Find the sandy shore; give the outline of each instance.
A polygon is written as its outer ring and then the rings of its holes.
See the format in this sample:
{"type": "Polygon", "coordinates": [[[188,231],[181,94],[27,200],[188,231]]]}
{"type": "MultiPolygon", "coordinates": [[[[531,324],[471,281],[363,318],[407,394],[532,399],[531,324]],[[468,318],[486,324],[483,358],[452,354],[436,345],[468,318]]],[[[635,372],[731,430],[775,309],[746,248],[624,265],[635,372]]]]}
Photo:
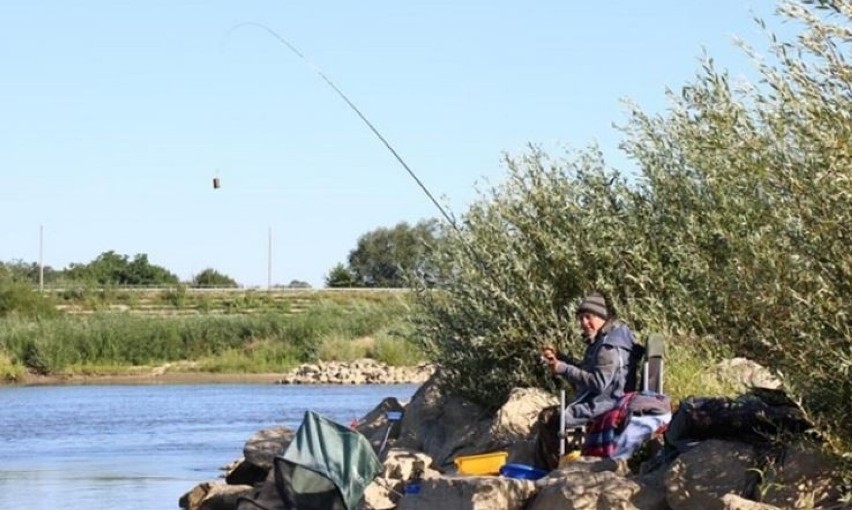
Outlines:
{"type": "Polygon", "coordinates": [[[283,375],[279,373],[253,374],[230,374],[185,372],[163,373],[88,376],[82,375],[65,376],[61,375],[41,375],[27,374],[22,381],[13,383],[0,383],[2,385],[32,386],[37,385],[93,385],[106,384],[110,385],[175,384],[252,383],[257,384],[267,383],[272,384],[282,379],[283,375]]]}

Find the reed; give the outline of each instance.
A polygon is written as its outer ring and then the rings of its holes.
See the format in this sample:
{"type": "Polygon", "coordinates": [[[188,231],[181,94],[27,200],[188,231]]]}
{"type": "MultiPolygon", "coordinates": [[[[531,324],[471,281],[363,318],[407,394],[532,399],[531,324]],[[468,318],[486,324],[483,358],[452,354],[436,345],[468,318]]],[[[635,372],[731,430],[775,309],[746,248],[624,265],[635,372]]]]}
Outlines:
{"type": "Polygon", "coordinates": [[[328,342],[349,342],[385,331],[390,325],[404,320],[407,310],[404,296],[394,300],[336,301],[317,300],[298,314],[269,311],[247,314],[210,314],[186,316],[158,315],[138,315],[131,312],[97,312],[86,315],[61,315],[36,319],[12,315],[0,319],[0,351],[9,360],[8,365],[46,374],[90,370],[94,367],[121,367],[148,366],[178,361],[196,361],[207,370],[249,372],[286,369],[296,363],[321,359],[321,345],[328,342]]]}

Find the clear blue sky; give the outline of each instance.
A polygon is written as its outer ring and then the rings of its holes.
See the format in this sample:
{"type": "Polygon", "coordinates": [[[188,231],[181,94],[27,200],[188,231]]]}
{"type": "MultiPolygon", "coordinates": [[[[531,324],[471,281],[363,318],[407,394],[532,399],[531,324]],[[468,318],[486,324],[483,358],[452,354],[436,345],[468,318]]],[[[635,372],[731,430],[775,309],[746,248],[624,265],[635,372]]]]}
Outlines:
{"type": "Polygon", "coordinates": [[[0,10],[0,260],[39,261],[39,226],[44,228],[44,263],[59,270],[74,262],[86,263],[108,249],[131,256],[141,252],[186,280],[210,266],[248,286],[267,285],[267,232],[273,232],[272,281],[280,284],[299,278],[319,288],[329,268],[345,259],[360,235],[376,228],[440,215],[395,159],[313,70],[270,35],[252,26],[228,31],[241,21],[263,23],[301,49],[367,115],[435,195],[459,215],[476,196],[476,183],[503,179],[502,153],[519,154],[530,141],[548,148],[583,147],[597,141],[612,166],[629,167],[616,148],[620,135],[611,125],[625,121],[624,97],[653,113],[665,109],[665,87],[678,89],[694,76],[704,49],[735,76],[750,73],[749,64],[732,42],[735,35],[765,49],[765,39],[751,18],[759,14],[775,27],[774,2],[722,0],[609,1],[408,1],[248,0],[242,1],[136,0],[6,0],[0,10]],[[223,188],[214,191],[210,180],[219,176],[223,188]]]}

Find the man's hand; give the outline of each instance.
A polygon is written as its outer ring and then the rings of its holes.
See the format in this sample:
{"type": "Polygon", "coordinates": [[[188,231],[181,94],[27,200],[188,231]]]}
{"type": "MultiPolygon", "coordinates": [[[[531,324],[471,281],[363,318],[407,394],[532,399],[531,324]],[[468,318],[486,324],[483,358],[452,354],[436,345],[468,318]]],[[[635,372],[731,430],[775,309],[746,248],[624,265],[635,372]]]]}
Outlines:
{"type": "Polygon", "coordinates": [[[544,362],[552,373],[557,373],[557,365],[559,362],[556,351],[551,347],[544,347],[541,352],[542,354],[542,358],[544,362]]]}
{"type": "Polygon", "coordinates": [[[552,373],[557,374],[563,373],[567,369],[567,365],[571,362],[570,357],[557,352],[552,346],[546,346],[541,349],[542,359],[552,373]]]}

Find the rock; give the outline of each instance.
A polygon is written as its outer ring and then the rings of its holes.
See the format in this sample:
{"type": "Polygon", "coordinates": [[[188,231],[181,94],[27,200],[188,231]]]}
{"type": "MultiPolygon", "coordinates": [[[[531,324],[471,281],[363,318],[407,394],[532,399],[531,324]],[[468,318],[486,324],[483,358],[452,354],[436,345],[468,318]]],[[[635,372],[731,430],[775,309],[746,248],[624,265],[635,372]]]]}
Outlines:
{"type": "Polygon", "coordinates": [[[511,392],[505,404],[498,410],[492,423],[490,433],[495,441],[510,442],[527,439],[533,426],[537,421],[538,416],[543,408],[558,404],[558,398],[539,388],[515,388],[511,392]]]}
{"type": "Polygon", "coordinates": [[[228,472],[225,477],[226,483],[232,485],[249,485],[256,486],[263,483],[272,467],[275,456],[281,454],[291,442],[295,434],[291,429],[282,426],[261,430],[252,435],[245,444],[243,450],[244,458],[236,463],[228,472]]]}
{"type": "Polygon", "coordinates": [[[401,497],[397,510],[485,510],[522,510],[536,491],[535,484],[527,480],[519,480],[496,476],[470,477],[449,477],[444,476],[420,481],[419,492],[401,497]]]}
{"type": "Polygon", "coordinates": [[[744,358],[739,357],[720,362],[714,369],[715,375],[721,380],[728,383],[741,392],[747,391],[753,387],[775,389],[781,388],[782,384],[780,380],[772,374],[769,370],[755,362],[744,358]]]}
{"type": "Polygon", "coordinates": [[[528,510],[544,510],[552,508],[567,508],[571,509],[590,508],[614,508],[652,510],[668,510],[663,486],[661,482],[653,477],[639,477],[631,479],[624,477],[624,465],[611,459],[604,459],[589,457],[582,457],[552,472],[536,482],[539,492],[528,510]]]}
{"type": "Polygon", "coordinates": [[[813,508],[836,502],[840,495],[837,488],[843,483],[836,474],[835,465],[815,444],[800,440],[793,443],[785,449],[776,463],[767,465],[761,470],[765,478],[760,486],[763,493],[762,502],[784,508],[813,508]]]}
{"type": "Polygon", "coordinates": [[[640,492],[634,497],[633,501],[637,508],[650,508],[664,510],[671,510],[666,500],[666,489],[665,485],[666,469],[655,469],[632,477],[640,486],[640,492]]]}
{"type": "Polygon", "coordinates": [[[397,445],[401,447],[424,452],[431,457],[439,468],[451,466],[453,457],[460,448],[469,448],[475,444],[476,437],[483,437],[488,431],[488,422],[484,426],[480,422],[487,414],[476,405],[454,397],[445,396],[440,387],[440,375],[435,375],[418,389],[407,406],[402,421],[401,433],[397,445]]]}
{"type": "Polygon", "coordinates": [[[734,494],[728,494],[722,497],[722,508],[725,510],[780,510],[779,508],[768,504],[755,502],[734,494]]]}
{"type": "Polygon", "coordinates": [[[506,402],[497,412],[491,424],[489,432],[495,444],[505,444],[509,455],[507,463],[534,464],[536,442],[532,431],[537,422],[538,416],[543,408],[558,404],[558,398],[539,388],[517,388],[512,390],[506,402]]]}
{"type": "Polygon", "coordinates": [[[722,497],[728,493],[741,494],[747,490],[746,480],[755,476],[751,471],[756,465],[753,446],[743,443],[712,439],[703,442],[678,457],[667,470],[665,481],[666,499],[672,510],[684,510],[698,508],[710,510],[723,508],[722,497]]]}
{"type": "Polygon", "coordinates": [[[232,510],[236,508],[237,502],[237,498],[251,494],[253,490],[253,486],[243,485],[235,485],[215,484],[210,487],[210,490],[198,507],[198,510],[232,510]]]}
{"type": "Polygon", "coordinates": [[[373,510],[395,510],[404,492],[404,482],[401,480],[390,480],[382,478],[378,478],[365,488],[362,508],[373,510]]]}
{"type": "MultiPolygon", "coordinates": [[[[434,374],[419,388],[407,406],[392,398],[386,398],[354,425],[378,451],[387,432],[389,439],[382,473],[367,486],[361,507],[373,510],[450,510],[507,509],[546,510],[552,508],[612,508],[646,510],[715,509],[742,510],[824,507],[837,503],[841,482],[833,477],[835,466],[812,444],[804,442],[805,421],[788,420],[794,427],[778,427],[778,434],[755,433],[752,421],[769,417],[786,418],[799,408],[755,395],[741,402],[755,404],[755,397],[766,405],[728,405],[730,399],[709,399],[691,419],[683,424],[682,447],[679,458],[644,463],[640,476],[629,473],[626,461],[582,457],[562,466],[536,482],[493,476],[456,476],[453,460],[460,456],[500,450],[509,451],[509,462],[532,464],[535,428],[540,410],[557,403],[555,398],[542,390],[525,388],[513,389],[506,402],[495,414],[443,392],[440,374],[434,374]],[[417,492],[406,492],[406,484],[415,472],[422,473],[417,492]],[[782,450],[779,445],[782,436],[788,444],[792,438],[803,438],[782,450]],[[401,422],[387,420],[388,412],[401,412],[401,422]],[[762,499],[761,504],[745,498],[762,499]]],[[[228,485],[201,483],[179,500],[185,510],[232,509],[238,496],[254,497],[270,504],[280,503],[271,462],[291,442],[294,432],[281,427],[258,432],[248,440],[244,449],[245,457],[227,476],[228,485]]],[[[367,359],[345,364],[327,364],[316,371],[310,366],[303,370],[319,380],[330,379],[341,385],[363,377],[365,381],[397,381],[397,371],[367,359]]]]}
{"type": "Polygon", "coordinates": [[[226,483],[232,485],[256,485],[260,483],[265,479],[268,469],[263,468],[243,460],[235,464],[233,468],[229,470],[225,478],[226,483]]]}
{"type": "Polygon", "coordinates": [[[440,472],[432,468],[433,460],[427,455],[421,452],[398,448],[394,448],[388,451],[387,457],[384,463],[385,469],[383,477],[389,479],[407,480],[411,477],[415,464],[419,464],[423,472],[421,477],[425,479],[434,478],[440,476],[440,472]]]}
{"type": "Polygon", "coordinates": [[[624,463],[609,458],[589,457],[580,457],[575,460],[568,463],[551,472],[549,476],[558,476],[570,473],[595,473],[609,471],[623,476],[625,473],[624,463]]]}
{"type": "Polygon", "coordinates": [[[534,444],[532,434],[532,427],[542,406],[556,404],[556,399],[540,389],[517,389],[494,416],[476,405],[458,398],[444,395],[440,387],[440,375],[436,374],[418,389],[405,411],[398,446],[424,452],[433,458],[437,468],[443,470],[453,470],[453,459],[459,456],[502,450],[510,451],[511,462],[531,463],[534,444]]]}
{"type": "Polygon", "coordinates": [[[238,497],[251,494],[253,487],[246,485],[231,485],[205,482],[198,485],[179,499],[179,507],[185,510],[233,510],[236,506],[238,497]]]}
{"type": "Polygon", "coordinates": [[[394,448],[388,451],[384,466],[384,472],[367,487],[365,493],[365,499],[366,507],[375,510],[387,510],[395,508],[403,496],[405,483],[411,477],[416,464],[422,471],[422,479],[429,479],[439,477],[440,473],[430,468],[433,460],[423,453],[394,448]]]}
{"type": "Polygon", "coordinates": [[[185,510],[197,510],[203,500],[209,492],[212,484],[208,482],[204,482],[197,485],[187,493],[180,497],[179,502],[179,507],[185,510]]]}
{"type": "Polygon", "coordinates": [[[580,470],[562,472],[558,470],[538,482],[540,489],[528,510],[566,509],[570,510],[607,508],[652,510],[665,508],[665,494],[660,490],[655,498],[646,497],[640,501],[643,506],[634,503],[644,488],[635,481],[626,479],[611,471],[592,472],[580,470]]]}
{"type": "Polygon", "coordinates": [[[246,443],[243,450],[245,462],[260,468],[265,472],[272,468],[273,459],[277,455],[283,452],[293,439],[295,433],[291,429],[282,426],[261,430],[252,435],[246,443]]]}

